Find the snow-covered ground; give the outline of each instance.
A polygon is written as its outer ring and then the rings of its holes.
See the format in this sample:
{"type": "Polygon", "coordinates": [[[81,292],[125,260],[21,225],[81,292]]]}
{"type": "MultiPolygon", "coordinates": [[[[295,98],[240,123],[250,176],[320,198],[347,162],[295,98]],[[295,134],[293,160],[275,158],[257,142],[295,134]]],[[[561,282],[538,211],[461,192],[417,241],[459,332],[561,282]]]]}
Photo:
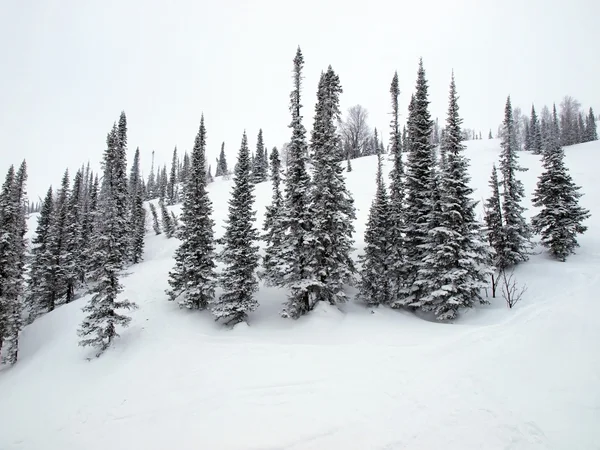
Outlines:
{"type": "MultiPolygon", "coordinates": [[[[600,142],[577,145],[566,149],[568,167],[585,194],[580,202],[592,211],[588,232],[580,238],[581,249],[565,263],[553,261],[539,248],[530,261],[517,268],[518,281],[529,286],[524,300],[510,311],[499,298],[465,313],[453,325],[428,322],[408,313],[382,308],[374,312],[352,302],[337,309],[324,305],[296,322],[279,318],[279,312],[286,292],[262,287],[259,294],[260,308],[250,316],[249,325],[229,330],[216,325],[208,312],[189,312],[166,300],[167,276],[178,241],[148,233],[144,262],[134,267],[124,279],[125,296],[139,304],[132,323],[115,345],[99,359],[86,360],[92,353],[77,346],[76,332],[87,297],[59,309],[23,329],[19,364],[0,373],[0,449],[54,450],[321,449],[367,450],[426,449],[554,449],[577,450],[600,449],[600,226],[600,183],[597,172],[600,162],[600,142]]],[[[357,205],[356,246],[360,252],[365,223],[374,190],[375,157],[355,160],[348,181],[357,205]]],[[[477,199],[486,198],[491,167],[498,157],[498,140],[468,141],[472,180],[477,199]]],[[[215,210],[216,233],[221,236],[231,182],[219,180],[209,186],[215,210]]],[[[521,152],[521,163],[530,170],[521,175],[529,198],[540,172],[539,157],[521,152]]],[[[270,197],[270,183],[257,186],[258,226],[270,197]]]]}

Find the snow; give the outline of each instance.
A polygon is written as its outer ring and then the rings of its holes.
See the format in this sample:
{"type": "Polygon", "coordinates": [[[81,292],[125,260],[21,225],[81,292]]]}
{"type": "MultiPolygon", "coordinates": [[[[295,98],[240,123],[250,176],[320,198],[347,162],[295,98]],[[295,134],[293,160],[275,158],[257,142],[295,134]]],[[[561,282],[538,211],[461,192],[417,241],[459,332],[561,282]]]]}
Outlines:
{"type": "MultiPolygon", "coordinates": [[[[598,292],[600,288],[600,210],[597,206],[600,190],[596,172],[600,162],[600,142],[566,147],[566,161],[576,182],[585,194],[580,203],[592,211],[588,232],[579,238],[581,248],[564,263],[551,260],[539,246],[530,261],[517,267],[516,279],[529,287],[524,299],[510,311],[500,299],[466,312],[451,324],[434,323],[406,312],[380,308],[374,311],[352,302],[337,308],[321,304],[307,316],[293,322],[279,317],[286,292],[261,286],[258,298],[261,306],[249,316],[249,324],[224,329],[206,312],[182,310],[164,294],[177,240],[148,231],[144,262],[131,268],[123,280],[123,296],[139,304],[131,325],[101,358],[95,359],[91,350],[78,347],[76,333],[87,297],[57,309],[23,330],[19,363],[0,372],[0,450],[252,449],[256,450],[351,449],[592,449],[600,446],[600,337],[598,292]]],[[[353,171],[346,176],[357,206],[356,247],[361,250],[366,219],[375,188],[376,157],[353,160],[353,171]]],[[[476,199],[487,198],[490,169],[499,156],[499,140],[468,141],[467,147],[476,199]]],[[[232,181],[218,179],[208,186],[215,210],[216,236],[220,238],[232,181]]],[[[529,201],[541,168],[539,157],[520,152],[520,163],[530,170],[520,174],[529,201]]],[[[257,185],[258,228],[271,197],[270,182],[257,185]]],[[[392,161],[384,161],[387,172],[392,161]]]]}

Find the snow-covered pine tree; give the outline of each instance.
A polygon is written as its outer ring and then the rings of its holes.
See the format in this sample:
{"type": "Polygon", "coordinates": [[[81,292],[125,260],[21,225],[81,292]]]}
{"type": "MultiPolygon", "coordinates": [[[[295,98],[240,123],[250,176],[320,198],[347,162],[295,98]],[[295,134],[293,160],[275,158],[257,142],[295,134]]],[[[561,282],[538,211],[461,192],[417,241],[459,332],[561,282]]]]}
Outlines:
{"type": "Polygon", "coordinates": [[[69,212],[70,182],[68,170],[65,170],[62,180],[61,185],[56,197],[49,240],[49,247],[52,258],[51,263],[47,268],[49,273],[48,296],[48,311],[54,310],[56,303],[66,295],[67,291],[67,268],[69,267],[70,255],[68,251],[68,239],[67,232],[68,228],[69,212]]]}
{"type": "Polygon", "coordinates": [[[422,265],[417,279],[426,295],[413,304],[425,311],[432,311],[439,320],[454,319],[461,307],[472,307],[475,301],[486,302],[480,294],[487,277],[491,272],[485,263],[489,260],[489,247],[481,239],[481,229],[475,218],[475,202],[471,199],[473,190],[469,185],[470,178],[468,172],[469,161],[465,156],[462,141],[461,120],[459,113],[454,75],[452,75],[449,98],[449,104],[443,153],[446,160],[444,168],[438,171],[432,199],[434,203],[429,233],[422,265]]]}
{"type": "Polygon", "coordinates": [[[393,306],[409,305],[419,300],[423,294],[422,289],[423,285],[417,283],[422,263],[425,256],[425,246],[429,240],[429,233],[432,222],[431,216],[433,209],[432,200],[435,162],[434,148],[430,141],[431,129],[433,124],[428,108],[429,103],[427,82],[421,58],[419,65],[416,87],[416,92],[412,99],[408,121],[408,131],[409,147],[406,168],[406,197],[404,215],[404,237],[405,259],[404,263],[406,290],[405,299],[395,300],[393,306]]]}
{"type": "Polygon", "coordinates": [[[18,357],[18,349],[19,335],[21,328],[22,306],[22,299],[24,283],[25,259],[26,247],[25,234],[27,230],[26,223],[26,215],[27,199],[25,187],[27,176],[26,162],[24,160],[16,174],[12,165],[9,170],[4,184],[0,193],[0,350],[5,347],[3,363],[15,364],[18,357]]]}
{"type": "Polygon", "coordinates": [[[218,177],[219,176],[224,176],[229,174],[228,166],[227,163],[224,148],[225,148],[225,144],[226,143],[222,142],[220,153],[218,161],[217,170],[219,173],[218,177]]]}
{"type": "Polygon", "coordinates": [[[87,209],[84,219],[83,241],[84,243],[83,258],[86,275],[86,279],[91,279],[90,275],[96,271],[95,262],[94,258],[92,258],[93,250],[92,242],[95,232],[98,219],[97,215],[98,211],[98,198],[100,190],[100,185],[97,173],[91,182],[89,192],[89,197],[87,209]]]}
{"type": "Polygon", "coordinates": [[[306,139],[306,130],[302,123],[301,104],[302,71],[304,63],[304,59],[299,46],[294,59],[294,68],[293,73],[294,87],[290,95],[290,103],[292,136],[287,149],[287,172],[284,180],[285,190],[284,212],[283,216],[284,224],[284,231],[280,251],[273,252],[279,256],[281,260],[272,262],[284,270],[282,279],[277,281],[277,285],[286,287],[290,290],[290,294],[282,312],[282,317],[297,318],[309,312],[313,306],[311,299],[317,288],[315,269],[313,263],[309,258],[311,254],[314,237],[311,228],[312,220],[309,209],[311,179],[306,167],[308,150],[306,139]]]}
{"type": "Polygon", "coordinates": [[[162,233],[160,225],[158,218],[158,215],[154,203],[150,202],[149,205],[152,217],[153,225],[153,229],[156,235],[158,235],[162,233]]]}
{"type": "Polygon", "coordinates": [[[590,107],[588,115],[586,121],[585,138],[586,142],[593,141],[598,139],[597,127],[594,113],[592,108],[590,107]]]}
{"type": "Polygon", "coordinates": [[[210,164],[207,171],[206,179],[207,177],[207,183],[212,183],[214,180],[212,173],[212,168],[210,164]]]}
{"type": "Polygon", "coordinates": [[[258,290],[258,282],[256,272],[259,261],[257,241],[258,233],[252,224],[255,220],[254,201],[254,187],[251,175],[251,162],[246,133],[244,131],[234,174],[234,185],[230,199],[225,233],[223,239],[224,247],[219,256],[219,260],[224,263],[225,267],[219,278],[223,292],[217,299],[212,302],[211,309],[216,319],[223,319],[226,324],[235,324],[247,320],[247,314],[259,307],[254,295],[258,290]]]}
{"type": "Polygon", "coordinates": [[[155,175],[154,164],[155,152],[152,150],[151,169],[146,186],[146,192],[147,196],[146,200],[151,200],[157,197],[156,190],[157,192],[157,176],[155,175]]]}
{"type": "Polygon", "coordinates": [[[390,278],[390,292],[388,300],[391,302],[400,301],[402,297],[401,292],[404,286],[404,234],[404,201],[405,197],[404,174],[404,166],[402,158],[402,145],[399,124],[399,88],[397,71],[395,72],[390,87],[392,114],[390,125],[390,152],[393,157],[394,166],[390,173],[390,189],[388,231],[389,242],[388,255],[389,270],[387,274],[390,278]]]}
{"type": "MultiPolygon", "coordinates": [[[[578,205],[579,199],[583,194],[579,193],[580,187],[576,186],[564,162],[564,151],[559,140],[555,138],[553,148],[549,148],[544,154],[542,160],[544,171],[540,176],[532,200],[534,206],[541,208],[540,212],[532,218],[533,231],[542,235],[541,244],[549,249],[551,255],[561,261],[565,261],[567,256],[574,253],[575,248],[579,247],[576,236],[586,231],[587,227],[581,223],[590,216],[590,211],[578,205]]],[[[554,123],[558,124],[558,119],[554,109],[554,123]]]]}
{"type": "Polygon", "coordinates": [[[505,118],[503,124],[503,135],[501,143],[500,170],[502,177],[502,210],[505,246],[501,251],[504,259],[509,266],[527,260],[531,249],[531,232],[523,215],[525,209],[521,204],[524,194],[524,188],[522,182],[517,179],[517,172],[528,170],[518,166],[518,155],[512,113],[511,101],[509,96],[506,103],[505,112],[505,118]]]}
{"type": "Polygon", "coordinates": [[[164,231],[167,238],[173,237],[174,233],[174,229],[170,214],[166,206],[163,198],[161,197],[159,200],[159,207],[161,211],[162,227],[164,231]]]}
{"type": "Polygon", "coordinates": [[[116,233],[121,232],[122,227],[116,195],[113,190],[118,190],[117,180],[113,179],[115,174],[113,169],[106,163],[110,156],[105,154],[105,164],[102,190],[99,200],[97,231],[94,236],[94,257],[98,262],[98,272],[93,276],[97,281],[90,290],[92,297],[83,310],[86,315],[78,331],[79,341],[79,346],[92,346],[97,350],[96,357],[100,356],[112,343],[115,338],[119,337],[116,326],[127,327],[131,321],[131,317],[121,314],[118,310],[132,310],[137,308],[137,304],[125,299],[118,300],[118,296],[122,291],[122,286],[119,280],[119,274],[123,267],[122,255],[120,250],[116,233]]]}
{"type": "Polygon", "coordinates": [[[175,253],[175,265],[169,275],[169,282],[170,288],[167,292],[170,301],[179,300],[180,306],[192,309],[205,309],[214,296],[215,284],[214,240],[213,235],[212,205],[206,190],[206,161],[205,157],[206,145],[206,131],[204,123],[204,116],[202,116],[198,133],[196,137],[191,156],[190,169],[186,183],[184,199],[180,219],[181,223],[179,233],[181,242],[175,253]]]}
{"type": "Polygon", "coordinates": [[[279,280],[283,277],[281,269],[277,264],[281,256],[275,252],[281,251],[281,243],[284,231],[282,218],[283,200],[283,196],[281,190],[281,162],[277,148],[275,147],[271,151],[270,158],[271,166],[272,200],[270,205],[266,209],[263,225],[263,239],[265,242],[265,254],[262,261],[263,270],[260,275],[268,285],[277,285],[279,280]]]}
{"type": "Polygon", "coordinates": [[[183,158],[183,162],[181,168],[179,180],[184,190],[185,189],[185,185],[187,181],[187,177],[189,172],[190,163],[190,159],[187,150],[184,154],[183,158]]]}
{"type": "Polygon", "coordinates": [[[266,181],[268,176],[268,167],[265,163],[265,150],[263,138],[263,133],[260,128],[257,139],[256,156],[255,155],[252,171],[252,177],[255,184],[260,183],[266,181]]]}
{"type": "Polygon", "coordinates": [[[523,150],[527,151],[531,151],[532,147],[532,135],[530,129],[531,129],[529,121],[524,122],[524,141],[523,150]]]}
{"type": "Polygon", "coordinates": [[[484,206],[485,216],[485,222],[487,230],[487,235],[490,246],[494,251],[493,265],[500,270],[506,268],[509,264],[504,258],[505,255],[503,251],[505,244],[500,192],[499,187],[499,181],[496,167],[494,164],[489,184],[492,194],[486,201],[484,206]]]}
{"type": "Polygon", "coordinates": [[[342,89],[338,76],[329,65],[326,72],[321,75],[317,96],[313,129],[311,135],[311,150],[313,166],[313,185],[310,194],[310,207],[312,222],[313,244],[311,257],[317,269],[317,279],[319,287],[316,293],[315,301],[325,301],[333,305],[347,301],[343,286],[354,283],[355,268],[351,255],[353,248],[352,236],[354,229],[353,222],[356,217],[354,203],[350,193],[346,187],[342,168],[338,161],[336,153],[340,139],[336,129],[336,123],[340,118],[339,99],[342,89]]]}
{"type": "Polygon", "coordinates": [[[491,129],[489,130],[488,139],[493,139],[493,137],[491,129]]]}
{"type": "Polygon", "coordinates": [[[583,116],[583,113],[580,111],[578,115],[577,124],[577,143],[580,143],[585,142],[586,134],[585,124],[583,116]]]}
{"type": "Polygon", "coordinates": [[[177,166],[178,162],[177,151],[177,147],[175,147],[173,153],[169,179],[168,180],[166,191],[166,199],[167,205],[173,205],[178,202],[177,179],[177,166]]]}
{"type": "Polygon", "coordinates": [[[51,280],[48,269],[52,264],[52,255],[50,249],[50,243],[52,224],[54,199],[52,186],[50,187],[44,199],[40,213],[37,220],[37,226],[35,234],[32,240],[32,255],[29,274],[27,304],[30,322],[48,311],[49,307],[48,295],[50,291],[49,284],[51,280]]]}
{"type": "Polygon", "coordinates": [[[70,303],[75,298],[75,291],[79,286],[85,275],[83,260],[83,250],[82,233],[83,219],[82,215],[83,179],[83,172],[79,169],[74,177],[73,188],[67,201],[67,216],[65,229],[65,233],[63,238],[67,257],[63,260],[65,279],[65,303],[70,303]]]}
{"type": "Polygon", "coordinates": [[[129,261],[135,264],[139,263],[142,259],[144,248],[144,238],[146,230],[146,211],[143,204],[143,190],[140,166],[140,152],[139,147],[136,150],[129,179],[129,187],[130,209],[129,217],[130,243],[128,246],[130,252],[129,257],[129,261]]]}
{"type": "Polygon", "coordinates": [[[391,227],[390,218],[390,204],[385,184],[383,178],[381,153],[377,153],[378,167],[376,179],[377,188],[376,193],[371,205],[364,237],[364,254],[358,257],[361,264],[359,288],[357,298],[370,306],[377,306],[381,304],[390,304],[392,292],[391,278],[389,274],[392,242],[390,238],[391,227]]]}
{"type": "Polygon", "coordinates": [[[168,178],[167,171],[167,167],[165,163],[160,171],[160,173],[158,187],[158,197],[166,198],[167,193],[168,178]]]}
{"type": "Polygon", "coordinates": [[[127,120],[124,110],[120,115],[117,131],[117,138],[114,143],[116,151],[113,152],[113,159],[110,164],[114,173],[114,183],[113,192],[116,210],[116,224],[121,232],[117,237],[117,243],[122,263],[126,264],[129,254],[130,233],[129,226],[129,196],[127,180],[127,120]]]}
{"type": "Polygon", "coordinates": [[[530,135],[530,146],[529,150],[534,154],[542,154],[542,136],[540,124],[534,107],[532,104],[530,123],[529,125],[530,135]]]}

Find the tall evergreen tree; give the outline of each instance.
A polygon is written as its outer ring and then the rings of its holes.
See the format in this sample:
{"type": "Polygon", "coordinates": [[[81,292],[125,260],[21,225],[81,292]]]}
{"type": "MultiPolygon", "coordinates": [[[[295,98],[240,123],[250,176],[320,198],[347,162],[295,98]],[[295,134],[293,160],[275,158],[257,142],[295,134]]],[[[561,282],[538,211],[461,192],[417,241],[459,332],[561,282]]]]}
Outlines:
{"type": "Polygon", "coordinates": [[[294,86],[290,96],[290,103],[292,136],[287,149],[288,156],[287,165],[287,172],[285,180],[284,232],[280,250],[273,252],[280,255],[280,260],[273,262],[284,270],[281,279],[277,281],[277,285],[286,287],[291,291],[282,313],[284,317],[297,318],[311,310],[313,306],[311,298],[316,291],[313,262],[309,258],[312,251],[313,239],[311,227],[312,220],[309,209],[311,179],[306,167],[308,148],[306,140],[306,130],[302,124],[301,105],[302,72],[304,60],[300,47],[298,47],[294,61],[294,69],[293,74],[294,86]]]}
{"type": "MultiPolygon", "coordinates": [[[[554,138],[554,147],[545,152],[542,160],[544,171],[539,178],[532,200],[534,206],[541,208],[540,212],[532,218],[532,227],[535,232],[542,235],[542,245],[548,248],[552,256],[561,261],[565,261],[567,256],[574,253],[575,248],[580,247],[575,236],[585,232],[588,228],[581,223],[590,216],[590,212],[579,205],[579,198],[583,195],[579,192],[580,187],[576,186],[564,162],[564,151],[558,139],[554,138]]],[[[554,120],[558,124],[558,120],[555,114],[554,120]]]]}
{"type": "Polygon", "coordinates": [[[151,170],[148,179],[146,187],[147,196],[147,200],[155,199],[157,196],[156,189],[157,191],[157,177],[155,174],[154,165],[154,161],[155,153],[156,152],[152,151],[151,170]]]}
{"type": "Polygon", "coordinates": [[[159,205],[161,212],[162,224],[162,228],[164,231],[167,238],[173,237],[174,233],[174,227],[172,221],[171,216],[166,206],[163,198],[159,198],[159,205]]]}
{"type": "Polygon", "coordinates": [[[153,229],[156,235],[158,235],[162,233],[160,225],[158,218],[158,215],[154,203],[150,202],[149,205],[152,217],[153,225],[153,229]]]}
{"type": "MultiPolygon", "coordinates": [[[[234,184],[231,197],[229,201],[229,212],[226,224],[226,230],[223,238],[224,248],[218,258],[224,263],[225,267],[220,277],[220,281],[223,291],[222,295],[212,304],[212,313],[218,319],[224,319],[227,324],[234,324],[247,320],[247,314],[259,307],[254,295],[258,290],[258,283],[256,273],[259,261],[257,241],[258,233],[252,224],[255,220],[253,185],[251,177],[251,163],[246,133],[244,132],[234,175],[234,184]]],[[[263,159],[262,154],[259,159],[263,159]]]]}
{"type": "Polygon", "coordinates": [[[146,223],[146,211],[143,204],[143,197],[142,180],[140,166],[140,152],[139,147],[136,150],[129,179],[129,186],[130,208],[129,223],[130,237],[131,241],[128,246],[130,251],[129,260],[134,264],[139,263],[142,259],[144,248],[144,238],[146,230],[145,221],[146,223]]]}
{"type": "Polygon", "coordinates": [[[281,244],[284,232],[283,225],[283,210],[284,202],[281,190],[281,162],[277,148],[273,147],[270,156],[271,167],[272,197],[271,203],[266,210],[263,225],[263,239],[265,242],[265,254],[263,258],[263,272],[261,275],[267,284],[275,285],[282,276],[280,272],[281,268],[277,266],[281,256],[275,253],[281,250],[281,244]]]}
{"type": "Polygon", "coordinates": [[[432,311],[440,321],[455,318],[460,307],[472,307],[475,301],[485,302],[480,293],[490,272],[486,266],[489,256],[488,246],[481,239],[481,229],[475,218],[475,203],[471,198],[474,190],[469,186],[470,178],[468,172],[469,161],[464,154],[461,126],[462,120],[459,116],[458,99],[453,75],[450,86],[449,104],[444,143],[445,167],[438,172],[439,185],[434,187],[434,207],[423,264],[419,274],[419,279],[426,294],[416,304],[426,311],[432,311]]]}
{"type": "Polygon", "coordinates": [[[15,176],[13,165],[9,170],[4,184],[0,193],[0,349],[5,348],[3,363],[15,364],[18,357],[19,334],[21,329],[22,305],[26,247],[25,234],[27,230],[26,223],[26,213],[27,199],[25,187],[27,176],[26,162],[23,161],[15,176]]]}
{"type": "Polygon", "coordinates": [[[69,199],[67,201],[67,215],[64,238],[66,257],[63,262],[64,266],[66,290],[65,303],[69,303],[74,300],[76,288],[80,286],[80,282],[84,277],[85,273],[84,269],[82,233],[83,219],[82,203],[83,191],[83,172],[79,169],[74,177],[73,186],[69,199]]]}
{"type": "Polygon", "coordinates": [[[217,175],[215,176],[221,176],[228,175],[229,173],[224,149],[225,147],[225,143],[223,142],[221,146],[221,149],[217,165],[217,175]]]}
{"type": "Polygon", "coordinates": [[[267,180],[268,172],[268,167],[265,163],[265,149],[263,139],[263,133],[261,128],[260,130],[257,139],[256,156],[253,165],[252,170],[254,183],[259,183],[263,182],[267,180]]]}
{"type": "Polygon", "coordinates": [[[377,187],[376,193],[371,205],[364,237],[364,254],[358,257],[361,264],[358,298],[370,306],[377,306],[381,304],[390,304],[392,297],[391,278],[389,274],[391,258],[390,248],[392,244],[390,237],[391,226],[390,213],[390,204],[385,184],[383,179],[381,153],[377,153],[378,167],[376,179],[377,187]]]}
{"type": "Polygon", "coordinates": [[[399,123],[399,89],[397,72],[395,71],[390,88],[392,112],[392,119],[390,123],[390,152],[393,156],[394,165],[390,175],[389,227],[389,273],[391,285],[390,301],[397,301],[401,299],[401,291],[404,285],[404,203],[405,197],[404,174],[404,167],[402,157],[402,147],[399,123]]]}
{"type": "Polygon", "coordinates": [[[529,150],[534,154],[542,154],[542,134],[540,125],[534,106],[532,105],[531,115],[529,127],[530,133],[530,146],[529,150]]]}
{"type": "Polygon", "coordinates": [[[586,134],[585,124],[582,112],[579,112],[577,122],[577,143],[580,143],[585,142],[586,134]]]}
{"type": "Polygon", "coordinates": [[[586,124],[585,137],[587,142],[591,141],[598,140],[597,126],[594,113],[592,108],[590,106],[588,117],[587,115],[586,124]]]}
{"type": "Polygon", "coordinates": [[[114,173],[114,183],[113,193],[115,202],[116,214],[116,226],[120,229],[116,241],[122,264],[126,262],[128,258],[129,250],[128,246],[130,233],[129,230],[129,202],[127,178],[127,162],[126,158],[127,150],[127,119],[124,111],[122,111],[120,117],[117,129],[117,138],[114,143],[116,148],[113,154],[113,160],[109,163],[114,173]]]}
{"type": "Polygon", "coordinates": [[[501,141],[500,172],[502,176],[502,208],[505,242],[505,246],[502,250],[503,258],[509,266],[527,260],[531,248],[530,237],[531,233],[523,214],[525,209],[521,204],[524,194],[524,188],[522,182],[516,178],[517,172],[528,170],[518,166],[518,157],[511,104],[509,95],[506,104],[502,143],[501,141]]]}
{"type": "Polygon", "coordinates": [[[313,159],[313,186],[310,193],[313,242],[312,246],[314,263],[317,270],[316,277],[319,286],[315,297],[315,301],[326,301],[333,305],[345,301],[344,285],[353,283],[355,270],[351,254],[353,244],[352,235],[354,230],[353,221],[356,217],[353,199],[346,187],[342,168],[338,162],[336,152],[340,139],[336,129],[336,124],[341,115],[339,108],[339,96],[342,92],[339,78],[330,65],[326,72],[322,74],[319,85],[313,130],[311,136],[311,143],[313,159]]]}
{"type": "Polygon", "coordinates": [[[199,129],[191,155],[190,170],[186,184],[185,193],[182,209],[179,235],[181,239],[181,243],[175,254],[175,266],[169,274],[169,282],[170,288],[167,292],[170,301],[179,300],[180,306],[192,309],[205,309],[214,296],[215,282],[214,241],[213,234],[212,205],[206,190],[206,161],[205,157],[206,145],[206,131],[204,123],[204,117],[202,116],[199,129]]]}
{"type": "Polygon", "coordinates": [[[177,181],[177,168],[178,162],[177,151],[177,147],[175,147],[173,153],[169,179],[168,180],[167,187],[166,200],[168,205],[172,205],[176,204],[178,200],[177,181]]]}
{"type": "Polygon", "coordinates": [[[28,298],[27,303],[29,310],[29,320],[32,321],[49,310],[49,303],[48,294],[50,291],[51,278],[48,269],[52,264],[52,256],[50,248],[54,200],[52,187],[50,187],[44,199],[40,213],[37,220],[37,226],[35,234],[32,240],[32,257],[29,274],[28,287],[28,298]]]}
{"type": "Polygon", "coordinates": [[[124,126],[120,123],[117,134],[113,130],[109,135],[109,144],[104,154],[102,189],[99,198],[96,226],[93,241],[94,252],[92,257],[95,261],[96,272],[93,277],[97,281],[90,291],[93,295],[83,310],[86,315],[78,331],[81,346],[91,346],[97,349],[97,358],[111,345],[114,339],[118,337],[117,326],[127,327],[132,318],[118,312],[123,309],[128,310],[137,309],[136,304],[127,300],[119,300],[118,296],[122,291],[119,275],[124,266],[126,255],[124,251],[127,247],[125,240],[129,238],[129,234],[121,235],[128,230],[123,217],[123,185],[126,181],[124,174],[124,150],[126,144],[124,126]]]}
{"type": "Polygon", "coordinates": [[[406,168],[406,199],[404,235],[405,257],[404,268],[406,275],[407,290],[405,299],[395,301],[395,306],[412,303],[419,300],[422,295],[423,286],[418,283],[419,273],[422,263],[432,220],[433,207],[432,202],[435,160],[434,155],[434,148],[430,141],[431,129],[433,124],[428,108],[428,88],[422,61],[420,59],[415,94],[411,102],[408,124],[408,131],[409,147],[406,168]]]}
{"type": "Polygon", "coordinates": [[[186,151],[183,156],[183,160],[180,172],[180,176],[179,179],[184,189],[185,187],[189,170],[190,164],[190,160],[188,152],[186,151]]]}
{"type": "Polygon", "coordinates": [[[500,184],[496,167],[494,164],[489,184],[492,192],[491,196],[487,199],[484,207],[485,213],[485,221],[489,243],[494,252],[494,257],[493,262],[494,266],[501,270],[508,266],[508,262],[504,259],[505,255],[503,250],[505,247],[505,240],[502,213],[500,190],[499,188],[500,184]]]}

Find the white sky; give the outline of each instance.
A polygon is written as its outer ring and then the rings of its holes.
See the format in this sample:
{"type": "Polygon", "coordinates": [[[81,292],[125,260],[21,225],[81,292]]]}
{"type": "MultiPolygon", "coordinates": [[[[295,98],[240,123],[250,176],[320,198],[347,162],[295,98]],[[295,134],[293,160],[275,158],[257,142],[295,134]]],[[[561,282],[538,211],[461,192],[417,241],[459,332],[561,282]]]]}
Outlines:
{"type": "Polygon", "coordinates": [[[222,0],[209,2],[189,0],[2,0],[0,10],[0,164],[2,180],[8,165],[26,158],[30,169],[29,192],[32,199],[44,193],[49,184],[57,185],[65,166],[72,169],[89,160],[97,168],[104,148],[106,134],[123,109],[128,115],[130,161],[136,146],[140,146],[145,174],[149,172],[151,150],[156,150],[157,163],[170,163],[173,147],[191,149],[202,111],[206,119],[209,163],[218,155],[221,142],[225,140],[227,156],[232,163],[245,128],[253,149],[258,129],[262,126],[267,147],[279,146],[290,137],[288,103],[295,48],[300,45],[305,56],[304,123],[310,132],[319,73],[331,64],[340,77],[343,88],[342,109],[358,103],[369,109],[371,125],[383,129],[388,143],[389,86],[394,70],[398,70],[403,110],[407,105],[415,83],[418,58],[422,55],[429,80],[432,116],[444,121],[450,72],[454,68],[465,127],[480,129],[485,136],[501,122],[506,95],[511,94],[514,104],[528,111],[532,101],[540,108],[569,94],[600,112],[599,1],[595,0],[477,0],[381,1],[273,0],[259,1],[222,0]]]}

